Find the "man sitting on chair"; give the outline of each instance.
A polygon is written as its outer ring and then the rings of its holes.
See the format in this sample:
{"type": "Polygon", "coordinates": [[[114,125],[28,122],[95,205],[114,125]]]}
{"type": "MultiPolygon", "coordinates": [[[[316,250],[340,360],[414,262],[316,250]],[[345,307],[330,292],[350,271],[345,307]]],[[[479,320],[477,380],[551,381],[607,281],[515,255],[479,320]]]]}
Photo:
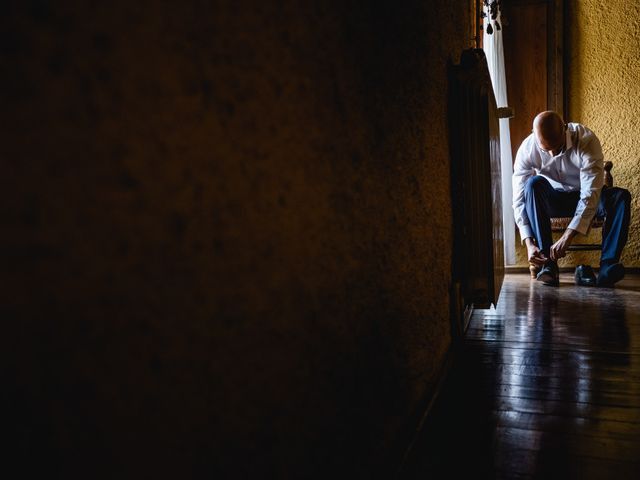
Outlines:
{"type": "Polygon", "coordinates": [[[559,278],[557,261],[566,255],[567,250],[576,234],[586,234],[594,217],[606,218],[602,234],[602,248],[599,274],[597,280],[590,266],[581,266],[576,271],[576,283],[583,285],[595,285],[603,287],[611,287],[624,277],[624,267],[619,261],[622,250],[627,240],[630,217],[630,192],[620,188],[603,188],[604,182],[603,155],[599,140],[591,130],[578,123],[565,124],[559,114],[550,110],[537,114],[533,122],[533,131],[522,143],[518,150],[514,166],[513,183],[513,208],[520,235],[527,247],[529,262],[541,268],[536,279],[547,285],[559,286],[559,278]],[[570,224],[557,242],[552,241],[551,217],[572,217],[570,224]]]}

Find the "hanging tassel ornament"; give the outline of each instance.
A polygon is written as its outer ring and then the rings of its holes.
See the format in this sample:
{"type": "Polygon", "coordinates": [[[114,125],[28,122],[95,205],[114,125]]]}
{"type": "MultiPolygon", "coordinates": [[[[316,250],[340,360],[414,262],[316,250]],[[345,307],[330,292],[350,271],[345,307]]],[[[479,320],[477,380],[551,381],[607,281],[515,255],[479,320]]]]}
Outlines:
{"type": "Polygon", "coordinates": [[[494,31],[494,27],[492,26],[492,22],[495,23],[495,29],[499,31],[501,28],[500,24],[497,19],[500,8],[500,0],[483,0],[484,7],[481,16],[481,20],[486,18],[487,22],[486,30],[487,34],[491,35],[494,31]]]}

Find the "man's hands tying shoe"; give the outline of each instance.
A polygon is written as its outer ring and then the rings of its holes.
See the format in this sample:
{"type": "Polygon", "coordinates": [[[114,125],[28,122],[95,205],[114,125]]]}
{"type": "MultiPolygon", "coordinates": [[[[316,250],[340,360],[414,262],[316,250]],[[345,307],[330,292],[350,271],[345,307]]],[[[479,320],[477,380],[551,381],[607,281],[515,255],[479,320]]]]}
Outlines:
{"type": "Polygon", "coordinates": [[[556,261],[561,258],[565,257],[568,249],[577,233],[574,229],[567,228],[559,240],[553,244],[550,248],[549,255],[551,260],[556,261]]]}
{"type": "Polygon", "coordinates": [[[546,285],[557,286],[559,285],[559,274],[557,264],[555,261],[549,260],[533,241],[533,238],[530,237],[525,239],[525,243],[527,247],[528,257],[529,263],[541,268],[541,269],[536,278],[539,281],[546,285]]]}
{"type": "Polygon", "coordinates": [[[548,260],[544,254],[540,250],[531,237],[525,239],[525,243],[527,247],[528,262],[531,264],[536,265],[536,267],[543,267],[548,260]]]}

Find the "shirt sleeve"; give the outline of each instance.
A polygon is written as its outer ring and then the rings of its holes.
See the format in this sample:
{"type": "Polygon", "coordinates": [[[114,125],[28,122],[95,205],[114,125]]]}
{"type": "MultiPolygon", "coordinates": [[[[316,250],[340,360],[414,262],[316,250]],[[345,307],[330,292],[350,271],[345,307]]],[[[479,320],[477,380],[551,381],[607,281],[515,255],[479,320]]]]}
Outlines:
{"type": "Polygon", "coordinates": [[[580,160],[581,164],[580,169],[580,197],[574,215],[568,227],[582,234],[586,234],[590,228],[591,222],[597,210],[601,190],[604,184],[604,180],[603,155],[601,145],[597,137],[593,133],[589,132],[580,140],[579,147],[580,160]]]}
{"type": "Polygon", "coordinates": [[[520,233],[522,242],[529,237],[535,237],[525,210],[524,193],[526,183],[529,178],[535,174],[535,172],[527,140],[525,140],[518,150],[514,164],[514,171],[512,179],[513,197],[513,206],[515,221],[520,233]]]}

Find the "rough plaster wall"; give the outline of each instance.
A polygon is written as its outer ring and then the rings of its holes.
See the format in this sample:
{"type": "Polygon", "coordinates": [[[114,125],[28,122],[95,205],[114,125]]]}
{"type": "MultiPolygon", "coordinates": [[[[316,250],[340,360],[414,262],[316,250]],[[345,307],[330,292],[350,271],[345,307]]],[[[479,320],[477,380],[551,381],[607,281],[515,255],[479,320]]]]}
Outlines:
{"type": "MultiPolygon", "coordinates": [[[[569,56],[568,94],[569,98],[569,120],[585,124],[597,134],[602,144],[605,158],[614,162],[613,175],[615,185],[629,189],[632,196],[632,219],[628,243],[623,253],[622,262],[629,267],[640,267],[640,163],[639,159],[640,143],[640,96],[637,89],[640,84],[640,3],[623,0],[613,0],[605,2],[594,0],[570,0],[568,20],[568,47],[566,51],[569,56]]],[[[599,265],[599,252],[571,253],[559,264],[568,266],[584,263],[599,265]]],[[[526,248],[518,249],[518,264],[526,265],[526,248]]],[[[587,241],[599,242],[601,230],[594,230],[587,241]]]]}
{"type": "Polygon", "coordinates": [[[421,1],[403,2],[401,7],[369,2],[252,3],[181,2],[179,8],[156,2],[37,2],[9,2],[2,19],[3,107],[9,121],[3,128],[2,218],[8,222],[2,241],[10,283],[3,293],[2,375],[12,455],[25,466],[47,466],[47,475],[192,478],[224,472],[263,478],[314,476],[338,468],[366,477],[393,469],[424,400],[428,398],[449,342],[448,290],[452,251],[446,118],[446,60],[466,46],[468,27],[467,1],[432,7],[421,1]]]}

